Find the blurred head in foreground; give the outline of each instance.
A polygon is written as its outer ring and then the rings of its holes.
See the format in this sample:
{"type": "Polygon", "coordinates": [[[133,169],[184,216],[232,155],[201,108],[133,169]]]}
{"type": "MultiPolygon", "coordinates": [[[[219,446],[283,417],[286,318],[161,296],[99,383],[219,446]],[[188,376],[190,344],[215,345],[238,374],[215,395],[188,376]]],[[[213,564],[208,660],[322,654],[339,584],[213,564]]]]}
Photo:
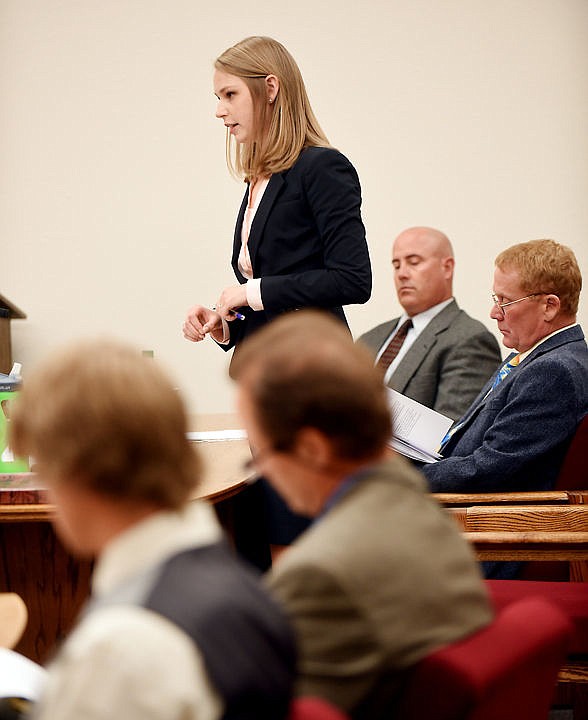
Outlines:
{"type": "Polygon", "coordinates": [[[234,362],[234,374],[239,386],[238,405],[250,439],[256,469],[269,479],[293,510],[311,515],[319,514],[326,499],[345,477],[360,467],[381,459],[388,452],[386,442],[391,434],[391,421],[384,388],[369,351],[354,344],[348,331],[337,320],[317,311],[299,311],[283,316],[258,332],[243,344],[234,362]]]}
{"type": "Polygon", "coordinates": [[[66,544],[79,554],[93,554],[99,550],[108,533],[120,530],[153,512],[180,508],[192,494],[200,472],[199,460],[186,438],[187,418],[183,402],[170,381],[154,361],[143,357],[137,349],[118,341],[95,340],[77,343],[51,355],[28,376],[13,411],[10,444],[16,454],[33,457],[36,471],[48,487],[51,499],[57,506],[56,529],[66,544]],[[109,527],[100,528],[99,511],[100,506],[115,510],[109,527]]]}

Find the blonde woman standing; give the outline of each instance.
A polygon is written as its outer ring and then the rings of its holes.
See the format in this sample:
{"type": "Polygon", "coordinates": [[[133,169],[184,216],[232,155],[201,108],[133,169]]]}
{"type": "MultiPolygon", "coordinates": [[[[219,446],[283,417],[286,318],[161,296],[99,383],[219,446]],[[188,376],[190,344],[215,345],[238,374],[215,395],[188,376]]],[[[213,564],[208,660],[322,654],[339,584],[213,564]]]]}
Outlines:
{"type": "MultiPolygon", "coordinates": [[[[236,347],[246,337],[282,313],[309,307],[327,310],[346,323],[343,305],[367,302],[371,292],[371,268],[361,213],[361,189],[356,171],[347,158],[330,145],[312,110],[300,71],[293,57],[279,42],[267,37],[249,37],[226,50],[215,62],[213,85],[218,101],[216,115],[227,128],[227,159],[231,173],[244,179],[247,187],[237,218],[231,263],[238,283],[221,289],[214,310],[202,305],[195,305],[188,312],[183,328],[185,338],[194,342],[202,341],[209,333],[224,351],[236,347]]],[[[283,537],[275,544],[286,544],[283,537]]]]}

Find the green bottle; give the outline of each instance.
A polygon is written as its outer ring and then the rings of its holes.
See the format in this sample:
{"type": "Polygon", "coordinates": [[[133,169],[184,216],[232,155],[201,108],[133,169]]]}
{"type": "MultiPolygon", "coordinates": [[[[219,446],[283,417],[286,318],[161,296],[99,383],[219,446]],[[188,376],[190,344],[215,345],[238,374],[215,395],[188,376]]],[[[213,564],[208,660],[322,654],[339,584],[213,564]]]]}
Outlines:
{"type": "Polygon", "coordinates": [[[0,473],[12,473],[29,472],[29,464],[28,459],[15,457],[8,445],[8,430],[10,419],[11,406],[14,402],[17,396],[22,383],[20,374],[21,368],[20,363],[15,363],[9,375],[0,374],[0,473]]]}

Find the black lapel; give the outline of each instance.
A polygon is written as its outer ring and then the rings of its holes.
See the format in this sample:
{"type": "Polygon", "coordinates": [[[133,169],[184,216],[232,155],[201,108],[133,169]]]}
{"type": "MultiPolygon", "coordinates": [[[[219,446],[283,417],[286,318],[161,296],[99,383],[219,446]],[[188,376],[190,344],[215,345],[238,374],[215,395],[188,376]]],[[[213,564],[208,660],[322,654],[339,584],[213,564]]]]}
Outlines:
{"type": "Polygon", "coordinates": [[[244,217],[248,201],[248,193],[249,187],[247,184],[247,189],[243,198],[239,212],[235,229],[234,238],[232,262],[233,267],[237,273],[238,269],[237,264],[241,246],[241,231],[244,217]]]}
{"type": "Polygon", "coordinates": [[[277,197],[285,181],[284,174],[280,173],[271,176],[268,185],[265,190],[259,206],[254,217],[249,236],[248,245],[252,266],[255,267],[255,258],[262,239],[264,227],[277,197]]]}

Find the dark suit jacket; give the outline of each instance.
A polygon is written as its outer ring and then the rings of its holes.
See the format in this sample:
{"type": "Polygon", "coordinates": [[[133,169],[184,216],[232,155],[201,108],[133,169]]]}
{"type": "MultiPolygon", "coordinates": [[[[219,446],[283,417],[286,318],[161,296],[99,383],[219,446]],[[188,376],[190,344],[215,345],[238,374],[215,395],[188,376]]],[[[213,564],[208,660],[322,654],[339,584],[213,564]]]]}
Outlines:
{"type": "MultiPolygon", "coordinates": [[[[463,415],[483,385],[496,370],[502,360],[497,340],[483,324],[467,315],[454,300],[434,317],[412,345],[393,372],[388,385],[399,392],[455,420],[463,415]]],[[[370,348],[376,355],[398,322],[397,318],[377,326],[361,336],[358,340],[370,348]]]]}
{"type": "MultiPolygon", "coordinates": [[[[347,158],[333,148],[310,147],[302,151],[296,163],[288,170],[271,176],[252,223],[248,245],[255,276],[261,278],[261,292],[265,310],[255,311],[248,307],[239,309],[247,320],[230,322],[231,340],[223,349],[229,349],[245,337],[283,312],[309,307],[327,309],[345,322],[342,305],[367,302],[371,293],[371,267],[361,214],[361,191],[357,173],[347,158]]],[[[237,265],[241,242],[241,230],[247,203],[246,192],[236,223],[232,261],[234,272],[240,284],[246,282],[237,265]]]]}
{"type": "Polygon", "coordinates": [[[489,622],[492,614],[476,561],[452,520],[437,502],[426,494],[422,476],[398,455],[390,461],[365,468],[355,485],[281,556],[268,575],[268,584],[291,618],[299,646],[299,666],[296,694],[322,696],[347,711],[354,720],[392,718],[391,700],[402,681],[403,672],[434,649],[468,635],[489,622]]]}
{"type": "Polygon", "coordinates": [[[484,399],[493,381],[488,382],[463,418],[464,426],[455,432],[442,452],[446,459],[422,468],[434,492],[475,492],[548,490],[554,486],[563,458],[578,424],[588,412],[588,350],[581,327],[575,326],[561,332],[542,343],[484,399]]]}

